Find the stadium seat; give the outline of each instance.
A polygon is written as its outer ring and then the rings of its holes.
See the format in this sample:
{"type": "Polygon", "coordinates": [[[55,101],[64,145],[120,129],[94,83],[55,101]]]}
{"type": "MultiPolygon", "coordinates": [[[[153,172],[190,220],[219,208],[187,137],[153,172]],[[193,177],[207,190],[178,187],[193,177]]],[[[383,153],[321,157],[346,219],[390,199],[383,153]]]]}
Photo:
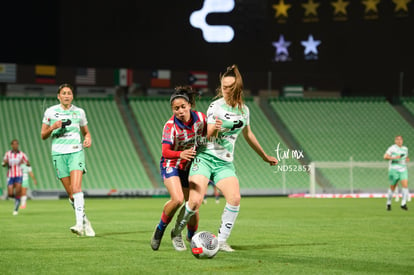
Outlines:
{"type": "MultiPolygon", "coordinates": [[[[87,166],[88,172],[84,178],[83,190],[100,189],[151,189],[152,185],[134,148],[116,105],[114,99],[79,99],[74,101],[74,105],[84,108],[89,122],[88,126],[92,135],[93,141],[92,147],[86,150],[87,166]]],[[[20,140],[21,150],[27,153],[33,167],[33,171],[38,180],[38,185],[33,189],[40,190],[63,190],[61,184],[57,181],[55,176],[50,153],[50,139],[46,141],[41,140],[40,133],[42,117],[46,108],[59,102],[55,99],[33,98],[28,99],[22,98],[5,98],[0,98],[0,135],[2,154],[10,148],[9,142],[15,138],[20,140]]],[[[1,182],[5,181],[5,170],[2,169],[1,182]]]]}
{"type": "MultiPolygon", "coordinates": [[[[272,99],[270,104],[286,126],[303,148],[307,157],[312,161],[349,161],[351,157],[355,161],[382,161],[386,149],[393,144],[395,135],[400,134],[407,137],[414,137],[414,130],[384,98],[351,98],[347,99],[272,99]]],[[[357,168],[353,170],[354,183],[362,188],[383,186],[385,189],[388,184],[386,168],[370,173],[366,173],[367,170],[357,168]]],[[[349,169],[322,169],[324,174],[334,186],[339,188],[349,186],[349,169]]],[[[409,147],[413,148],[414,144],[412,138],[407,138],[404,143],[409,147]]]]}

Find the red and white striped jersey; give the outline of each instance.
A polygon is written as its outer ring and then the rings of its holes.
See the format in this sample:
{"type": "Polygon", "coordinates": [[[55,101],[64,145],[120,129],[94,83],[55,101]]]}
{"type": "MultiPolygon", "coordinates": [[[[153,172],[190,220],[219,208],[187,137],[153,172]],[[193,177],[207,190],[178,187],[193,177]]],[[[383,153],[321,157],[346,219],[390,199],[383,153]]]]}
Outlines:
{"type": "Polygon", "coordinates": [[[3,161],[8,161],[8,171],[7,176],[8,178],[15,177],[19,177],[23,176],[22,170],[20,165],[28,162],[28,158],[24,152],[20,151],[13,151],[11,150],[6,152],[3,161]]]}
{"type": "MultiPolygon", "coordinates": [[[[206,131],[206,115],[200,112],[191,111],[192,122],[190,125],[186,125],[178,119],[173,115],[166,123],[163,130],[162,140],[162,144],[168,144],[172,145],[172,150],[177,151],[183,151],[192,147],[196,146],[197,139],[201,139],[205,135],[206,131]]],[[[180,158],[167,159],[161,156],[161,167],[173,167],[182,170],[187,170],[189,167],[191,162],[180,158]]]]}

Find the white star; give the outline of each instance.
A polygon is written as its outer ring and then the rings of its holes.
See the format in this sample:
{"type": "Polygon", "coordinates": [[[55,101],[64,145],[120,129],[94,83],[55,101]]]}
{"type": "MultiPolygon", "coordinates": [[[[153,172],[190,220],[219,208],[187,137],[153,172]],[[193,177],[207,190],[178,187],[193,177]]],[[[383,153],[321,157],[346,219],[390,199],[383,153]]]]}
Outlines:
{"type": "Polygon", "coordinates": [[[304,54],[307,55],[310,53],[318,54],[317,45],[318,47],[321,43],[321,41],[319,40],[314,40],[313,35],[309,35],[307,41],[301,41],[301,45],[305,47],[304,54]]]}
{"type": "Polygon", "coordinates": [[[279,36],[279,41],[275,42],[272,42],[272,44],[275,48],[276,46],[276,54],[277,56],[284,53],[284,54],[289,55],[287,47],[288,48],[291,44],[291,42],[287,41],[284,40],[284,36],[282,35],[279,36]]]}

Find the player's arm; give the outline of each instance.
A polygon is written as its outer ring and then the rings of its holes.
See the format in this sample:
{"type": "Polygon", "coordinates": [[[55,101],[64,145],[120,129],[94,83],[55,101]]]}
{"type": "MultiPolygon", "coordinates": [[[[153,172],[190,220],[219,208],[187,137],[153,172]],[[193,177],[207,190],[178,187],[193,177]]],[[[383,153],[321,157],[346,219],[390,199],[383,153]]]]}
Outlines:
{"type": "Polygon", "coordinates": [[[244,129],[243,130],[243,135],[249,145],[264,161],[269,163],[271,165],[275,165],[279,162],[278,161],[275,157],[269,156],[266,154],[256,138],[254,134],[251,130],[250,125],[246,125],[244,129]]]}
{"type": "Polygon", "coordinates": [[[35,185],[37,185],[37,181],[35,177],[33,172],[31,171],[30,170],[29,175],[32,179],[35,185]]]}
{"type": "Polygon", "coordinates": [[[4,167],[8,166],[8,163],[7,152],[4,157],[2,162],[2,166],[4,167]]]}
{"type": "Polygon", "coordinates": [[[91,135],[88,129],[88,126],[86,125],[80,127],[82,135],[84,136],[84,140],[83,144],[84,148],[89,148],[91,146],[92,142],[91,135]]]}
{"type": "Polygon", "coordinates": [[[384,156],[384,159],[387,160],[394,160],[399,159],[402,157],[400,155],[393,157],[389,154],[387,152],[384,156]]]}
{"type": "Polygon", "coordinates": [[[44,123],[42,124],[41,133],[41,138],[44,140],[50,137],[53,131],[62,127],[62,121],[60,120],[61,121],[57,121],[52,125],[51,126],[49,125],[44,123]]]}
{"type": "Polygon", "coordinates": [[[25,163],[29,168],[31,166],[27,156],[25,156],[27,155],[23,153],[23,154],[20,164],[21,164],[25,163]]]}
{"type": "Polygon", "coordinates": [[[162,145],[162,156],[167,159],[177,159],[179,158],[184,159],[190,161],[195,157],[196,151],[193,149],[192,148],[184,150],[185,151],[177,151],[173,150],[173,146],[172,144],[164,143],[162,145]]]}
{"type": "Polygon", "coordinates": [[[217,117],[215,119],[215,123],[211,123],[207,124],[207,138],[208,140],[213,137],[215,138],[218,136],[218,132],[219,132],[223,123],[224,122],[217,117]]]}

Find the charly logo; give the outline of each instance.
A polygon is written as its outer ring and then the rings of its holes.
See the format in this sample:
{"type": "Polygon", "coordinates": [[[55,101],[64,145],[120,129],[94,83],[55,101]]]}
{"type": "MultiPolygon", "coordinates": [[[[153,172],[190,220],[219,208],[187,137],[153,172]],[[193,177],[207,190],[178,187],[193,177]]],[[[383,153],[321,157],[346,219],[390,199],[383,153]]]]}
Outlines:
{"type": "Polygon", "coordinates": [[[193,12],[190,17],[190,23],[193,27],[201,29],[203,36],[204,40],[209,43],[228,43],[233,40],[234,36],[234,31],[232,27],[227,25],[210,25],[206,22],[206,18],[209,14],[214,13],[227,13],[232,11],[235,5],[234,0],[205,0],[202,9],[193,12]]]}

